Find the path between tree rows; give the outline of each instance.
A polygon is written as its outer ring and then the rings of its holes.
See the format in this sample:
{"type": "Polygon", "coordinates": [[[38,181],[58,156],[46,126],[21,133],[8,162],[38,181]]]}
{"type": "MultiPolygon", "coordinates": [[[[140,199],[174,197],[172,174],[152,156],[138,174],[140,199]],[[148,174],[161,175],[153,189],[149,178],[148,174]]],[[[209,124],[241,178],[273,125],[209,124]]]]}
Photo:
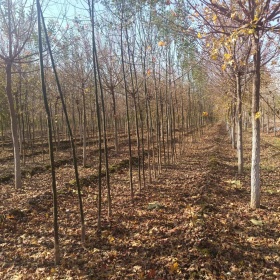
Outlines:
{"type": "MultiPolygon", "coordinates": [[[[280,279],[279,197],[278,186],[270,187],[263,197],[263,208],[254,211],[249,208],[249,170],[242,176],[236,177],[236,156],[230,145],[224,126],[220,124],[207,129],[197,142],[186,142],[183,154],[175,165],[170,166],[151,184],[136,197],[134,206],[130,205],[128,185],[121,172],[112,175],[113,195],[113,211],[114,215],[111,225],[104,221],[101,235],[96,235],[96,188],[84,188],[87,229],[87,240],[84,248],[79,241],[79,218],[77,208],[77,199],[73,192],[65,191],[62,182],[60,192],[60,220],[62,265],[53,267],[51,210],[50,195],[44,184],[50,178],[44,178],[42,174],[38,174],[24,184],[26,188],[19,194],[11,195],[7,185],[1,185],[2,199],[6,191],[4,205],[8,208],[16,208],[16,201],[27,209],[22,216],[3,222],[0,237],[0,260],[2,264],[0,279],[175,279],[280,279]],[[37,185],[37,194],[42,193],[39,205],[30,203],[30,197],[39,197],[33,192],[37,185]]],[[[65,170],[61,170],[58,181],[62,180],[65,170]]]]}

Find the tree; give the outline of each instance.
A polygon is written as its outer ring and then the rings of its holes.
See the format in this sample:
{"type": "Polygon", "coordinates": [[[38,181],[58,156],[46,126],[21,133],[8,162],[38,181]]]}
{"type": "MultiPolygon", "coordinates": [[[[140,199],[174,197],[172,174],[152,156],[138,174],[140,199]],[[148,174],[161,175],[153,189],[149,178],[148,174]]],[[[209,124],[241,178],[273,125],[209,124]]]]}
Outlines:
{"type": "Polygon", "coordinates": [[[41,22],[41,7],[39,1],[40,0],[36,0],[37,7],[38,23],[38,40],[39,52],[40,66],[41,80],[42,92],[44,103],[45,109],[47,116],[48,132],[49,152],[51,169],[52,179],[53,204],[53,215],[54,237],[54,254],[55,264],[59,264],[60,262],[59,236],[58,227],[58,205],[57,200],[56,177],[55,170],[54,153],[53,144],[52,129],[50,109],[49,107],[46,88],[44,69],[43,52],[42,36],[41,29],[42,29],[41,22]]]}
{"type": "MultiPolygon", "coordinates": [[[[251,110],[252,132],[252,149],[251,172],[251,207],[256,208],[260,207],[260,106],[260,98],[261,66],[268,54],[263,51],[271,45],[272,34],[279,31],[280,25],[277,21],[280,14],[280,2],[268,0],[264,1],[247,0],[249,1],[236,1],[202,0],[200,5],[195,5],[192,1],[187,1],[192,7],[200,21],[201,32],[198,33],[198,37],[202,37],[206,28],[202,28],[202,24],[210,29],[209,33],[226,34],[229,39],[218,42],[221,47],[224,44],[231,44],[237,40],[242,40],[243,37],[251,39],[252,47],[251,53],[252,59],[252,93],[251,110]],[[227,27],[225,31],[224,26],[222,19],[227,19],[227,27]]],[[[217,55],[217,47],[214,46],[212,56],[217,55]]]]}
{"type": "Polygon", "coordinates": [[[5,65],[6,77],[6,94],[8,101],[10,113],[11,127],[13,144],[14,154],[15,184],[15,188],[20,188],[22,184],[21,181],[20,154],[19,143],[18,124],[12,87],[13,65],[20,62],[24,59],[23,52],[26,45],[31,36],[35,22],[34,2],[28,5],[26,1],[18,0],[20,1],[5,0],[0,2],[0,23],[1,29],[0,36],[1,42],[7,42],[7,44],[1,44],[0,53],[0,59],[2,59],[5,65]]]}

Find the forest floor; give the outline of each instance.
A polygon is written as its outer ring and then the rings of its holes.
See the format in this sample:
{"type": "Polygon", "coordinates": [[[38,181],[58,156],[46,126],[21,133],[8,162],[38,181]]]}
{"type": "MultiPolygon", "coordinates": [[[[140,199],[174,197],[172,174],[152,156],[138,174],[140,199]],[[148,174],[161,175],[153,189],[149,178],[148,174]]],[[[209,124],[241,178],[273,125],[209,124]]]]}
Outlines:
{"type": "MultiPolygon", "coordinates": [[[[223,125],[214,125],[205,129],[203,134],[196,142],[186,141],[184,145],[184,151],[174,164],[164,167],[161,174],[141,191],[136,193],[134,204],[131,204],[127,169],[121,169],[111,175],[113,212],[113,217],[110,222],[106,220],[106,200],[103,201],[103,210],[102,231],[97,235],[96,228],[97,206],[97,184],[83,187],[83,195],[86,220],[86,242],[82,246],[80,239],[79,213],[77,196],[73,187],[69,183],[74,177],[71,166],[66,164],[57,168],[57,181],[58,189],[61,263],[58,267],[53,265],[53,247],[52,208],[49,172],[38,173],[23,179],[23,189],[15,190],[10,182],[0,184],[0,279],[124,279],[261,279],[280,279],[280,139],[271,135],[262,134],[261,170],[262,186],[261,208],[256,210],[250,209],[250,134],[245,132],[245,171],[243,176],[236,175],[236,153],[231,147],[227,133],[223,125]]],[[[93,171],[89,168],[81,168],[81,177],[93,171]]]]}

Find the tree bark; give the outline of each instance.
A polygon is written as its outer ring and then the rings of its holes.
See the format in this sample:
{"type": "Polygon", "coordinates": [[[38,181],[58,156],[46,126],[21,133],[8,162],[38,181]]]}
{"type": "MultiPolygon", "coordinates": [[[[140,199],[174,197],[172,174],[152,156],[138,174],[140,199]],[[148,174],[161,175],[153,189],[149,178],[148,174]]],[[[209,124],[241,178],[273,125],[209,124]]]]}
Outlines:
{"type": "Polygon", "coordinates": [[[237,147],[238,167],[238,174],[242,174],[243,172],[244,161],[243,158],[243,141],[242,122],[242,100],[241,81],[241,74],[237,72],[236,79],[237,101],[237,117],[236,115],[237,121],[237,147]]]}
{"type": "Polygon", "coordinates": [[[14,102],[12,94],[12,63],[9,61],[7,61],[6,66],[6,92],[8,100],[10,113],[11,125],[12,136],[14,157],[15,182],[15,187],[17,188],[21,188],[22,184],[21,177],[20,156],[19,141],[18,129],[16,113],[14,105],[14,102]]]}
{"type": "Polygon", "coordinates": [[[118,127],[117,123],[118,119],[117,118],[116,101],[115,93],[114,88],[111,88],[111,92],[113,104],[113,111],[114,117],[113,115],[114,121],[114,141],[115,149],[116,153],[119,153],[118,135],[118,127]]]}
{"type": "Polygon", "coordinates": [[[231,128],[231,132],[232,148],[235,149],[236,149],[236,96],[234,96],[232,104],[231,121],[232,123],[231,128]]]}
{"type": "Polygon", "coordinates": [[[40,15],[41,8],[39,0],[36,1],[37,6],[38,26],[38,40],[39,50],[40,68],[41,82],[42,92],[47,119],[48,131],[49,153],[51,169],[52,184],[53,200],[53,217],[54,239],[54,257],[55,265],[59,265],[60,261],[59,234],[58,215],[57,189],[56,184],[56,178],[55,167],[54,154],[53,139],[52,134],[51,113],[50,108],[48,102],[46,87],[44,72],[43,53],[42,39],[41,28],[41,13],[40,15]]]}
{"type": "Polygon", "coordinates": [[[259,35],[257,30],[254,39],[254,46],[255,50],[254,59],[254,74],[253,81],[252,104],[252,149],[251,172],[251,208],[255,209],[260,207],[260,122],[259,111],[260,89],[260,63],[261,57],[260,50],[259,35]]]}

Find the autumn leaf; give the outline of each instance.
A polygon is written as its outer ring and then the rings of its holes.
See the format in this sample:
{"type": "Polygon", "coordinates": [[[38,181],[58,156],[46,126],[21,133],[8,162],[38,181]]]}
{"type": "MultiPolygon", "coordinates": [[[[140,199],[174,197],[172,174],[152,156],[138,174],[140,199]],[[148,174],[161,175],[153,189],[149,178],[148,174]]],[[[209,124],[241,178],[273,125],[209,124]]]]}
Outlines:
{"type": "Polygon", "coordinates": [[[215,53],[216,54],[211,54],[210,58],[213,60],[217,60],[218,59],[218,55],[215,53]]]}
{"type": "Polygon", "coordinates": [[[263,224],[264,223],[260,220],[252,219],[250,220],[252,224],[258,226],[262,226],[263,224]]]}
{"type": "Polygon", "coordinates": [[[162,41],[159,41],[158,44],[158,46],[163,47],[161,46],[166,46],[166,42],[162,41]]]}
{"type": "Polygon", "coordinates": [[[226,60],[230,60],[232,56],[231,54],[228,53],[224,54],[225,61],[226,60]]]}
{"type": "Polygon", "coordinates": [[[108,238],[109,243],[113,243],[115,240],[115,238],[113,236],[109,235],[108,238]]]}
{"type": "Polygon", "coordinates": [[[136,272],[141,272],[142,271],[142,267],[138,265],[136,265],[133,267],[133,271],[136,272]]]}
{"type": "Polygon", "coordinates": [[[259,111],[255,113],[255,119],[259,119],[261,116],[261,112],[259,111]]]}
{"type": "Polygon", "coordinates": [[[250,34],[254,34],[255,30],[256,29],[248,29],[247,32],[247,34],[252,35],[250,34]]]}
{"type": "Polygon", "coordinates": [[[50,273],[50,274],[54,274],[56,271],[56,269],[55,268],[51,268],[50,273]]]}
{"type": "Polygon", "coordinates": [[[214,23],[217,21],[217,15],[214,15],[212,19],[214,23]]]}
{"type": "Polygon", "coordinates": [[[178,263],[176,262],[174,262],[170,267],[170,272],[173,273],[177,271],[179,267],[178,263]]]}
{"type": "Polygon", "coordinates": [[[201,33],[199,32],[197,35],[197,36],[200,40],[202,37],[201,33]]]}

